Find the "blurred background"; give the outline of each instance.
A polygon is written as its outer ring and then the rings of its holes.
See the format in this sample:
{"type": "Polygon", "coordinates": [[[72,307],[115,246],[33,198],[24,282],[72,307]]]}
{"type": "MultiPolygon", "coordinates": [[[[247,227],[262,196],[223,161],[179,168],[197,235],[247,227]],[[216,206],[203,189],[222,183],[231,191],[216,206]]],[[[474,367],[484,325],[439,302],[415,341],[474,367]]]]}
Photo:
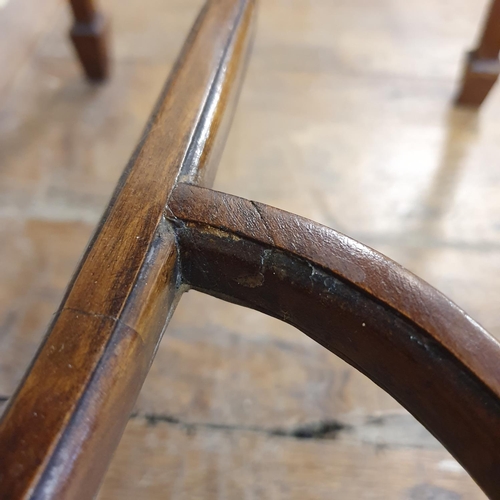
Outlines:
{"type": "MultiPolygon", "coordinates": [[[[254,50],[239,104],[214,188],[263,202],[309,217],[354,237],[393,258],[447,294],[495,336],[500,339],[500,89],[493,90],[479,112],[451,107],[465,51],[473,47],[487,6],[485,0],[262,0],[254,50]]],[[[183,297],[167,331],[102,488],[99,499],[360,499],[453,500],[486,498],[455,460],[395,401],[358,372],[291,327],[264,316],[191,291],[183,297]]],[[[66,35],[71,23],[69,6],[61,0],[0,0],[0,413],[25,371],[139,135],[203,0],[100,0],[112,23],[112,74],[103,86],[86,83],[66,35]]]]}

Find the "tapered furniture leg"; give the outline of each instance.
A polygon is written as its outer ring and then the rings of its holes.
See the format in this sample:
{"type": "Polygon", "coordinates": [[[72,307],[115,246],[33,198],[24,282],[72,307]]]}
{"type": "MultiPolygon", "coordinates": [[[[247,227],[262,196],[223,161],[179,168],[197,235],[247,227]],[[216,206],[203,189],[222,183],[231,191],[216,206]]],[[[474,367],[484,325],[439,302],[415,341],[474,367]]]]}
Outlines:
{"type": "Polygon", "coordinates": [[[97,81],[101,81],[107,78],[109,65],[108,59],[107,40],[108,23],[104,16],[96,10],[94,0],[70,0],[70,2],[74,16],[74,23],[70,31],[70,36],[86,75],[90,80],[97,81]]]}
{"type": "Polygon", "coordinates": [[[460,89],[456,99],[457,104],[476,107],[480,106],[497,80],[500,73],[500,64],[498,59],[498,55],[500,50],[500,0],[492,0],[490,8],[479,44],[477,48],[466,55],[465,67],[460,89]]]}

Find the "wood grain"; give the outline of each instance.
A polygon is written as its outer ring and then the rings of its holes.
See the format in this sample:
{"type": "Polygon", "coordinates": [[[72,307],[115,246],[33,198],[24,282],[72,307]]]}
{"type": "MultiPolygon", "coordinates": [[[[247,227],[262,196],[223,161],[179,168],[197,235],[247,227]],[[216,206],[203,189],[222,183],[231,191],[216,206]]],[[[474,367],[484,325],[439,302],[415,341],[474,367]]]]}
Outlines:
{"type": "Polygon", "coordinates": [[[196,289],[269,314],[293,325],[367,375],[403,405],[441,441],[491,498],[500,498],[497,472],[500,462],[497,444],[500,437],[500,375],[499,371],[500,344],[454,304],[436,290],[385,257],[346,236],[302,218],[261,204],[195,186],[180,184],[174,189],[169,205],[179,235],[183,280],[196,289]]]}
{"type": "Polygon", "coordinates": [[[240,428],[216,428],[189,422],[185,425],[159,421],[155,423],[134,417],[129,424],[99,495],[100,500],[114,500],[119,490],[123,499],[130,500],[139,497],[146,500],[160,498],[184,499],[195,498],[209,500],[250,498],[272,500],[328,500],[339,498],[386,500],[390,499],[419,500],[452,500],[486,498],[463,471],[450,471],[454,462],[444,449],[399,447],[382,449],[353,439],[348,429],[326,439],[299,439],[291,437],[272,436],[267,433],[240,428]],[[130,474],[123,474],[123,470],[131,470],[130,474]]]}
{"type": "Polygon", "coordinates": [[[229,87],[239,88],[240,66],[245,64],[254,9],[253,1],[215,0],[206,4],[194,26],[168,83],[162,93],[142,139],[120,181],[108,208],[74,277],[44,342],[23,382],[4,413],[0,427],[1,466],[0,489],[5,498],[35,497],[40,498],[91,498],[95,493],[122,432],[153,357],[158,342],[179,297],[177,259],[175,240],[162,211],[179,174],[210,177],[210,150],[216,150],[225,137],[219,130],[220,115],[232,112],[229,87]]]}
{"type": "MultiPolygon", "coordinates": [[[[453,298],[498,337],[499,266],[498,197],[498,103],[495,92],[481,114],[446,109],[456,84],[457,62],[476,31],[484,2],[415,2],[300,0],[292,3],[271,0],[261,3],[258,37],[241,102],[216,181],[217,188],[284,208],[338,229],[392,257],[453,298]]],[[[168,490],[174,498],[237,498],[242,491],[250,498],[363,498],[366,494],[375,499],[485,499],[465,471],[394,400],[363,375],[289,325],[259,313],[193,291],[183,297],[161,343],[153,365],[103,487],[102,498],[164,498],[168,490]],[[259,437],[260,446],[239,446],[247,440],[244,427],[292,429],[333,419],[373,436],[372,440],[351,441],[347,448],[340,441],[349,431],[332,440],[259,437]],[[233,427],[232,433],[202,426],[181,428],[165,421],[151,426],[145,416],[171,416],[183,422],[233,427]],[[385,421],[382,429],[371,422],[385,421]]],[[[141,10],[133,3],[107,0],[101,4],[113,15],[113,78],[103,87],[89,87],[82,81],[64,35],[69,22],[67,5],[61,4],[53,17],[40,2],[13,0],[0,13],[2,25],[9,8],[25,7],[37,16],[24,16],[24,21],[37,24],[28,37],[31,52],[8,92],[0,91],[1,234],[0,253],[0,394],[10,396],[41,339],[88,238],[103,209],[201,1],[197,0],[144,0],[141,10]]],[[[20,24],[3,31],[3,51],[20,59],[24,52],[11,50],[22,33],[20,24]]],[[[1,76],[14,81],[8,66],[1,76]]]]}

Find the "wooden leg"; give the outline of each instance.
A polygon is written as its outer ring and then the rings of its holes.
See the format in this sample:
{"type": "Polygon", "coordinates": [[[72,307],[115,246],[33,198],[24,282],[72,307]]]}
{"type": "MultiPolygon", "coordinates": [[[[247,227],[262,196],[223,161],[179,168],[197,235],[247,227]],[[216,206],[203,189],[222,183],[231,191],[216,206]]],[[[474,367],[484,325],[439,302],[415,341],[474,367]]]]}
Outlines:
{"type": "Polygon", "coordinates": [[[108,63],[107,40],[108,23],[102,14],[96,10],[93,0],[70,0],[70,2],[74,16],[74,23],[70,32],[70,36],[76,50],[79,59],[88,78],[93,81],[101,81],[107,78],[109,65],[108,63]]]}
{"type": "Polygon", "coordinates": [[[478,47],[474,50],[467,54],[464,72],[460,89],[456,99],[457,104],[476,107],[480,106],[497,80],[500,73],[500,63],[498,59],[498,55],[500,50],[500,0],[493,0],[488,14],[483,32],[478,47]]]}

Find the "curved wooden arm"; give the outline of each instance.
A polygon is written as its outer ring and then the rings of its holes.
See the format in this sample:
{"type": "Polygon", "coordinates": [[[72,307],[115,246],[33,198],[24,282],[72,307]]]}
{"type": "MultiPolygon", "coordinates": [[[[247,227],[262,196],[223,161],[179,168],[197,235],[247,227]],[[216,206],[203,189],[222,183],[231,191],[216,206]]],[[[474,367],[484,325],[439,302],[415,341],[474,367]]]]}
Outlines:
{"type": "Polygon", "coordinates": [[[207,189],[181,184],[174,189],[169,205],[179,242],[183,280],[193,288],[232,302],[261,311],[293,325],[365,374],[402,404],[441,441],[491,498],[500,498],[500,344],[445,296],[391,260],[342,234],[308,220],[271,207],[207,189]]]}

